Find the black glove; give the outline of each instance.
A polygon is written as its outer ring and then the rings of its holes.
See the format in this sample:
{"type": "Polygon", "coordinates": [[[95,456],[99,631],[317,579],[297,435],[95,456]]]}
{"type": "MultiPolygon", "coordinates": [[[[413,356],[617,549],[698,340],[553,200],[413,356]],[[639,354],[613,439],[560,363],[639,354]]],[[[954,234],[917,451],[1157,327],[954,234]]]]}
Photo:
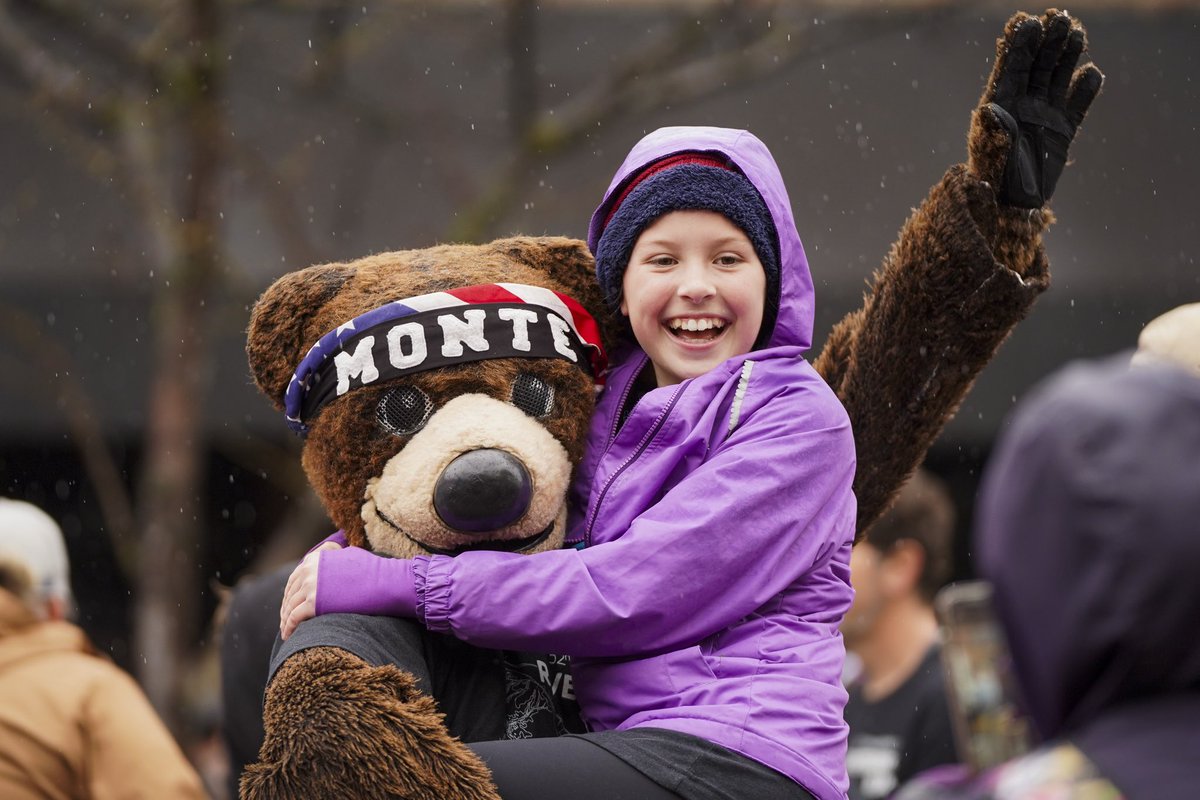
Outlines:
{"type": "Polygon", "coordinates": [[[1025,208],[1039,208],[1049,201],[1067,161],[1068,150],[1078,128],[1103,84],[1103,75],[1091,62],[1075,70],[1086,43],[1085,30],[1065,12],[1050,11],[1041,19],[1019,13],[1010,20],[1004,38],[998,42],[996,63],[981,102],[981,111],[995,120],[1007,134],[1008,148],[997,186],[1000,203],[1025,208]]]}

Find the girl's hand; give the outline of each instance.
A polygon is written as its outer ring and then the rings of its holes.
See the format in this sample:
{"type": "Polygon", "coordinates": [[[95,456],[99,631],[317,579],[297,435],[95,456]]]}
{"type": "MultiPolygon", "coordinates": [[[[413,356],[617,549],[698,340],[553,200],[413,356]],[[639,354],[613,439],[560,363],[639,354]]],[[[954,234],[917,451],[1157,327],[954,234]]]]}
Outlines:
{"type": "Polygon", "coordinates": [[[320,554],[324,551],[342,549],[341,545],[332,541],[326,541],[308,552],[292,573],[286,585],[281,606],[280,619],[280,631],[282,640],[286,640],[300,623],[316,615],[316,603],[320,554]]]}

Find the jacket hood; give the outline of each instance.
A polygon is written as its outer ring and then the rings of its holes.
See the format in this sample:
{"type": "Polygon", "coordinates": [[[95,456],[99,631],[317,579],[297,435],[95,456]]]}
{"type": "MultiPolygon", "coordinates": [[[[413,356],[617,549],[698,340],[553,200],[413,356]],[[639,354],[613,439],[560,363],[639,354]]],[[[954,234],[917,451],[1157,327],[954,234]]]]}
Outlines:
{"type": "Polygon", "coordinates": [[[791,205],[779,169],[767,147],[754,135],[744,130],[697,126],[663,127],[644,137],[632,149],[610,183],[602,202],[593,214],[589,228],[588,243],[592,253],[596,252],[605,219],[620,187],[632,176],[662,158],[682,152],[709,152],[722,154],[740,169],[760,193],[771,215],[779,237],[780,275],[779,308],[772,331],[766,341],[766,347],[795,346],[806,349],[811,346],[815,303],[813,284],[807,261],[791,210],[791,205]]]}
{"type": "Polygon", "coordinates": [[[1043,738],[1073,736],[1117,709],[1171,696],[1196,698],[1200,688],[1200,583],[1195,576],[1200,557],[1200,379],[1181,370],[1160,366],[1129,369],[1127,355],[1100,362],[1072,365],[1039,386],[1020,406],[990,463],[982,487],[975,546],[983,576],[993,583],[997,611],[1010,642],[1015,673],[1034,725],[1043,738]]]}

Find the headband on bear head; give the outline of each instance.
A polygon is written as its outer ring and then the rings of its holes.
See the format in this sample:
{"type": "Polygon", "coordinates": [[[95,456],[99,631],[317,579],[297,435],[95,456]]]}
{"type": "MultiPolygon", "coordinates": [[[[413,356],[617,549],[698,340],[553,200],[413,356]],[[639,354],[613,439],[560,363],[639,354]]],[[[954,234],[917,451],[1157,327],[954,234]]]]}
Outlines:
{"type": "Polygon", "coordinates": [[[285,393],[285,416],[290,427],[301,436],[307,435],[308,423],[325,405],[349,391],[400,376],[451,365],[498,358],[556,358],[571,361],[590,373],[597,388],[602,387],[607,364],[597,323],[580,304],[569,296],[540,287],[507,282],[466,287],[394,301],[358,316],[322,336],[300,362],[285,393]]]}

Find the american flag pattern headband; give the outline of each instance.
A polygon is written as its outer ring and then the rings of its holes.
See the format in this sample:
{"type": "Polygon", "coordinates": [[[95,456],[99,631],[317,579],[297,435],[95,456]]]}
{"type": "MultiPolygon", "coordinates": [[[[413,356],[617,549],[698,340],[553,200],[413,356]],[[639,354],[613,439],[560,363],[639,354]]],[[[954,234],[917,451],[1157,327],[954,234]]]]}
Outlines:
{"type": "Polygon", "coordinates": [[[321,337],[302,359],[285,392],[285,413],[289,426],[303,437],[308,431],[308,423],[324,405],[351,390],[399,376],[449,365],[495,358],[558,358],[572,361],[591,373],[597,387],[602,386],[607,363],[596,321],[578,302],[566,295],[539,287],[508,282],[465,287],[394,301],[352,319],[321,337]]]}

